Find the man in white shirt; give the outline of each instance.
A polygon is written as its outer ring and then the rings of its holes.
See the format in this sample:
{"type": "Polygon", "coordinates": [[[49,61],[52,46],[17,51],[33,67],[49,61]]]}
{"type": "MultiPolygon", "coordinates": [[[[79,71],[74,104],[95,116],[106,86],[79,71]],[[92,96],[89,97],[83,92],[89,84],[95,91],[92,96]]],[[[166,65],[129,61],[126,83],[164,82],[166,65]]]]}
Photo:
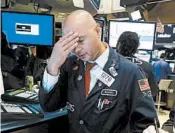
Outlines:
{"type": "Polygon", "coordinates": [[[46,111],[54,111],[67,105],[68,111],[68,115],[70,126],[70,133],[142,133],[142,131],[150,125],[154,123],[154,119],[157,117],[153,101],[151,95],[151,91],[148,82],[143,72],[140,68],[117,53],[111,48],[100,40],[100,27],[89,13],[83,10],[78,10],[70,14],[66,19],[64,23],[63,30],[64,36],[55,44],[47,67],[44,73],[42,84],[39,94],[40,103],[42,108],[46,111]],[[73,52],[76,56],[67,57],[69,52],[73,52]]]}

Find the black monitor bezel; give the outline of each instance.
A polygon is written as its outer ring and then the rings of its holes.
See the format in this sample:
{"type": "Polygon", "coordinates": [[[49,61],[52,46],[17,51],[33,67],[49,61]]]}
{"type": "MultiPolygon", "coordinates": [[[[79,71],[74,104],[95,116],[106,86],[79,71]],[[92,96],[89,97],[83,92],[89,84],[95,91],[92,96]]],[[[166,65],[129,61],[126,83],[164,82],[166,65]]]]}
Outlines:
{"type": "Polygon", "coordinates": [[[55,19],[54,15],[50,14],[35,13],[28,12],[24,12],[10,11],[1,11],[1,33],[2,31],[2,16],[3,12],[11,13],[20,14],[29,14],[36,15],[51,16],[53,19],[53,23],[52,21],[53,25],[53,32],[52,30],[53,34],[52,41],[52,45],[44,44],[46,45],[42,44],[39,44],[35,43],[37,44],[31,43],[26,43],[28,44],[23,43],[9,42],[9,40],[7,40],[9,44],[10,44],[14,45],[12,44],[18,45],[33,46],[42,46],[53,47],[54,45],[54,40],[55,36],[54,38],[55,32],[54,33],[55,25],[55,19]]]}
{"type": "MultiPolygon", "coordinates": [[[[163,43],[157,42],[157,33],[159,32],[156,32],[155,37],[155,43],[158,44],[175,44],[175,43],[167,43],[161,42],[163,43]]],[[[169,25],[170,24],[175,25],[175,23],[165,23],[162,25],[169,25]]]]}
{"type": "MultiPolygon", "coordinates": [[[[137,21],[125,21],[113,20],[109,20],[108,25],[108,43],[110,47],[109,41],[110,39],[110,23],[113,22],[121,22],[134,23],[141,23],[154,24],[155,26],[154,33],[153,44],[152,49],[137,49],[140,50],[146,50],[153,51],[154,49],[155,44],[156,30],[156,22],[147,22],[143,21],[145,22],[141,21],[143,22],[137,21]]],[[[115,49],[117,47],[111,47],[115,49]]],[[[117,43],[117,42],[116,41],[116,43],[117,43]]]]}

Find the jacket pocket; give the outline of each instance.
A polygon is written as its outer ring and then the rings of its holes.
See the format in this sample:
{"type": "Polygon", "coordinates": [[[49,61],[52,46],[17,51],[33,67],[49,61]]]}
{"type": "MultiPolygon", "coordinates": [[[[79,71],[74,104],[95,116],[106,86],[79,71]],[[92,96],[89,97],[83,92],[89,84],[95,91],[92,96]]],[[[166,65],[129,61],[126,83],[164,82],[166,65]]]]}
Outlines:
{"type": "Polygon", "coordinates": [[[119,99],[117,97],[103,96],[104,97],[99,97],[95,104],[94,103],[93,109],[89,112],[88,112],[86,117],[85,117],[87,122],[89,125],[90,126],[94,126],[103,125],[104,123],[108,118],[115,107],[117,103],[118,104],[119,103],[119,99]]]}

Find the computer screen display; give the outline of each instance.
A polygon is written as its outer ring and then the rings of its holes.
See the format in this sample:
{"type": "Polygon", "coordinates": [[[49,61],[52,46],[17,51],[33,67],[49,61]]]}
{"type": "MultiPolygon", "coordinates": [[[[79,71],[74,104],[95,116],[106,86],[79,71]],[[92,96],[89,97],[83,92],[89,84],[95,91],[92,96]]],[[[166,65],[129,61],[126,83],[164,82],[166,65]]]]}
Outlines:
{"type": "Polygon", "coordinates": [[[138,59],[143,60],[147,62],[150,62],[151,58],[151,51],[145,50],[138,50],[136,54],[135,55],[138,59]]]}
{"type": "Polygon", "coordinates": [[[139,22],[126,22],[111,20],[109,23],[109,34],[108,32],[109,38],[109,44],[110,46],[115,48],[118,40],[121,34],[126,31],[130,31],[135,32],[139,35],[140,41],[140,45],[138,49],[147,50],[153,50],[154,43],[155,37],[155,33],[156,25],[155,23],[139,22]]]}
{"type": "Polygon", "coordinates": [[[173,71],[175,68],[174,69],[175,65],[175,62],[173,62],[169,63],[169,64],[172,71],[173,73],[173,71]]]}
{"type": "Polygon", "coordinates": [[[175,43],[175,24],[164,24],[164,32],[162,33],[158,33],[157,31],[156,38],[156,43],[175,43]]]}
{"type": "Polygon", "coordinates": [[[12,44],[35,45],[52,46],[53,46],[54,42],[54,15],[30,13],[12,12],[6,11],[2,11],[1,14],[1,23],[2,29],[1,29],[6,35],[9,43],[12,44]]]}

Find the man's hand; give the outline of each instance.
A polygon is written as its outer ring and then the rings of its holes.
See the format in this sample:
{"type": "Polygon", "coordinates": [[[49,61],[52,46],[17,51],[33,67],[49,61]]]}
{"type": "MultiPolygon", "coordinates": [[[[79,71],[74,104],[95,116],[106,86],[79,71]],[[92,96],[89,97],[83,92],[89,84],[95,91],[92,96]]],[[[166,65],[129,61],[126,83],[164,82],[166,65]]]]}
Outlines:
{"type": "MultiPolygon", "coordinates": [[[[155,127],[152,125],[150,126],[146,129],[142,132],[144,133],[156,133],[155,127]]],[[[161,129],[159,129],[159,133],[170,133],[161,129]]]]}
{"type": "Polygon", "coordinates": [[[79,44],[77,43],[79,39],[78,34],[79,33],[69,32],[69,33],[63,36],[55,45],[52,52],[50,59],[48,63],[47,69],[48,73],[54,76],[58,75],[59,69],[65,61],[69,53],[70,52],[79,44]]]}

